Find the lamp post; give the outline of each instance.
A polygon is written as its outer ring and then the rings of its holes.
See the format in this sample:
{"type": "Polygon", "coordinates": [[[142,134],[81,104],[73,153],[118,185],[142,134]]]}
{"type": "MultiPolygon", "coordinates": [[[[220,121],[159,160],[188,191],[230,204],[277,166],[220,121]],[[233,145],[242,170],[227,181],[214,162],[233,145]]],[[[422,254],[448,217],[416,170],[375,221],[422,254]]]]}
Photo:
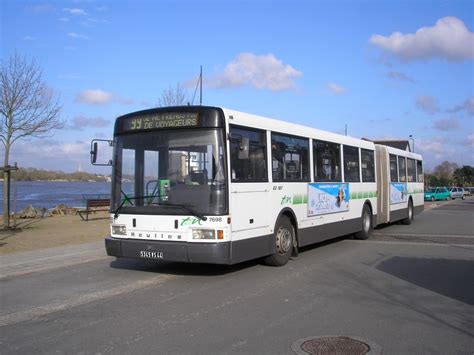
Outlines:
{"type": "Polygon", "coordinates": [[[412,151],[414,154],[415,150],[415,141],[413,135],[409,135],[409,138],[412,142],[412,151]]]}

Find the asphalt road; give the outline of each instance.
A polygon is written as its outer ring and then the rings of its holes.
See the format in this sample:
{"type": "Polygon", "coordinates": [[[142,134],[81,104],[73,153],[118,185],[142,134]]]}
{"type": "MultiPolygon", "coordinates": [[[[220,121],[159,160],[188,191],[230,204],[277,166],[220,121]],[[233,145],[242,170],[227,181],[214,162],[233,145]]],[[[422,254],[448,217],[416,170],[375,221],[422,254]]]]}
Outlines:
{"type": "MultiPolygon", "coordinates": [[[[377,229],[373,238],[364,242],[344,238],[305,249],[284,267],[276,268],[263,266],[257,260],[232,267],[118,260],[92,252],[93,258],[87,258],[83,247],[73,262],[47,255],[48,267],[30,263],[23,273],[18,271],[21,263],[12,259],[2,259],[11,264],[1,276],[0,350],[2,354],[56,353],[131,354],[143,353],[198,354],[292,354],[291,345],[299,339],[327,335],[342,335],[358,337],[379,345],[385,354],[474,354],[474,198],[468,200],[443,203],[417,217],[411,226],[392,225],[377,229]]],[[[75,252],[67,248],[68,256],[75,252]]]]}

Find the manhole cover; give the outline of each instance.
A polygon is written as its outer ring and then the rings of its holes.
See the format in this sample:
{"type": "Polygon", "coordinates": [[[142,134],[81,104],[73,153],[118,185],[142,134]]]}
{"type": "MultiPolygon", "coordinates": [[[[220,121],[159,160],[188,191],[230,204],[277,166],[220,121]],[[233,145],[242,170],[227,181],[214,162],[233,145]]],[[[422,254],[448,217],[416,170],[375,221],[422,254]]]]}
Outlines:
{"type": "Polygon", "coordinates": [[[348,355],[381,354],[381,348],[376,344],[354,336],[321,336],[317,337],[312,337],[299,340],[292,344],[291,349],[297,354],[305,355],[309,354],[322,355],[348,355]]]}

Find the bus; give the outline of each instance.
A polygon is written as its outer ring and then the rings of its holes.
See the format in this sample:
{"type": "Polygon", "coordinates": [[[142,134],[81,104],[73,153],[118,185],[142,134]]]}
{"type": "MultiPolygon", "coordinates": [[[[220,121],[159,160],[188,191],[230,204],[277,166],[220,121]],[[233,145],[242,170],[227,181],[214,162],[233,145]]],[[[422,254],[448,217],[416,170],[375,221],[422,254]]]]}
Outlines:
{"type": "MultiPolygon", "coordinates": [[[[135,258],[196,263],[234,264],[261,257],[267,265],[282,266],[304,246],[352,233],[356,239],[367,239],[377,225],[401,220],[404,224],[410,224],[414,216],[424,210],[422,157],[417,154],[359,139],[286,122],[218,107],[196,106],[181,106],[145,110],[124,115],[116,119],[113,140],[108,142],[113,148],[112,171],[111,219],[110,234],[105,240],[107,254],[120,258],[135,258]]],[[[91,146],[92,163],[97,164],[98,144],[94,140],[91,146]]]]}

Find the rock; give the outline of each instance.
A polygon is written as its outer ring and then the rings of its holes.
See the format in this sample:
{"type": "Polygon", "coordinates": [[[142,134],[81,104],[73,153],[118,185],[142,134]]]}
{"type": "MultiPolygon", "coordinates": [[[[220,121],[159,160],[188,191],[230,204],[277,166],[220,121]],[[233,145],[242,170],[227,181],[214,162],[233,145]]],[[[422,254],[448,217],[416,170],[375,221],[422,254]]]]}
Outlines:
{"type": "Polygon", "coordinates": [[[51,214],[54,216],[65,216],[67,213],[68,206],[67,208],[67,206],[63,204],[59,204],[51,210],[51,214]]]}
{"type": "Polygon", "coordinates": [[[37,213],[37,209],[35,209],[31,204],[29,205],[21,211],[20,210],[19,217],[22,218],[35,218],[38,216],[37,213]]]}

